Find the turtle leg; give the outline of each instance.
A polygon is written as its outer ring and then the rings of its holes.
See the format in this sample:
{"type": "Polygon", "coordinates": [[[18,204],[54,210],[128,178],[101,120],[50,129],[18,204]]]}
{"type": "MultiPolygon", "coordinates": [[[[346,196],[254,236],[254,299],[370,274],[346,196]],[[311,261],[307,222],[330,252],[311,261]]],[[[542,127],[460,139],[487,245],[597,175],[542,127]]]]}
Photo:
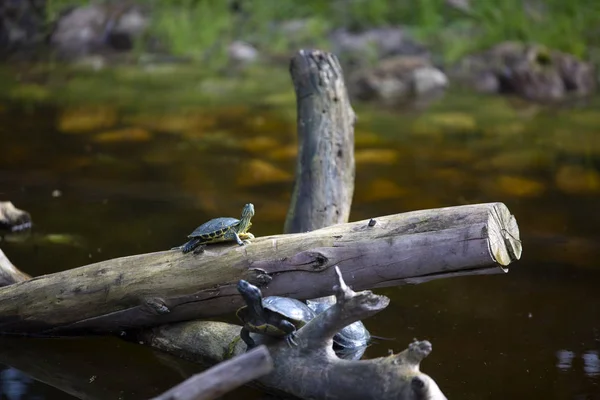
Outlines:
{"type": "Polygon", "coordinates": [[[249,332],[246,328],[242,328],[240,332],[240,336],[242,340],[246,343],[247,347],[248,351],[249,350],[254,347],[255,347],[256,343],[255,342],[250,336],[249,332]]]}
{"type": "Polygon", "coordinates": [[[287,343],[290,347],[298,345],[296,341],[295,342],[296,333],[296,329],[295,325],[291,323],[292,322],[286,320],[282,320],[279,324],[279,328],[286,332],[285,339],[287,343]]]}
{"type": "Polygon", "coordinates": [[[193,250],[200,244],[201,240],[198,238],[192,238],[192,239],[183,245],[182,248],[183,253],[187,253],[193,250]]]}
{"type": "Polygon", "coordinates": [[[239,233],[238,236],[243,240],[250,240],[255,239],[255,237],[252,233],[248,232],[244,233],[239,233]]]}
{"type": "Polygon", "coordinates": [[[238,244],[238,245],[242,246],[245,244],[240,238],[237,233],[233,230],[229,230],[224,236],[224,239],[227,240],[235,240],[238,244]]]}
{"type": "Polygon", "coordinates": [[[251,239],[252,240],[256,238],[255,237],[252,233],[248,232],[244,233],[242,233],[238,234],[239,238],[246,244],[249,244],[251,239]]]}

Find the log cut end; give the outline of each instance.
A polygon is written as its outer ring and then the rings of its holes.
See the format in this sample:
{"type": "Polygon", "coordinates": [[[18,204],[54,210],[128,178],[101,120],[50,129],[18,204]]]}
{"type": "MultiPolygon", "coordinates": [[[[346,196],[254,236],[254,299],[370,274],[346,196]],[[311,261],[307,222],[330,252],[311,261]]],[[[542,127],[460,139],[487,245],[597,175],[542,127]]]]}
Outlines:
{"type": "MultiPolygon", "coordinates": [[[[504,203],[495,203],[490,210],[488,224],[489,249],[494,261],[502,267],[508,266],[511,263],[520,259],[522,251],[522,244],[520,238],[519,228],[515,218],[510,212],[504,203]]],[[[503,268],[506,273],[509,269],[503,268]]]]}

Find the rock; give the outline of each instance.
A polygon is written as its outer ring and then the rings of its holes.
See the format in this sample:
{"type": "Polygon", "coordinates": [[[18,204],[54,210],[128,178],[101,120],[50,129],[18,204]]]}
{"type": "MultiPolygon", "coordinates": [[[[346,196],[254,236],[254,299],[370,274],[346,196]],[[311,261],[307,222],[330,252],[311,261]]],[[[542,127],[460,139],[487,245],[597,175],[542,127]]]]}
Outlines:
{"type": "Polygon", "coordinates": [[[151,139],[151,134],[147,131],[141,128],[132,127],[126,128],[108,131],[99,133],[94,136],[92,140],[97,143],[108,143],[131,142],[145,142],[151,139]]]}
{"type": "Polygon", "coordinates": [[[344,28],[334,30],[329,36],[332,46],[332,50],[340,59],[344,63],[348,63],[351,65],[364,65],[371,61],[393,56],[401,55],[410,56],[418,56],[428,59],[430,55],[427,49],[422,45],[418,43],[403,29],[399,27],[386,27],[371,29],[361,32],[352,32],[344,28]]]}
{"type": "Polygon", "coordinates": [[[548,152],[541,151],[537,148],[535,149],[513,149],[496,155],[490,158],[487,158],[476,165],[476,169],[486,169],[490,171],[509,171],[520,172],[543,171],[552,168],[554,161],[553,155],[548,152]]]}
{"type": "Polygon", "coordinates": [[[57,22],[50,38],[50,43],[57,51],[59,56],[68,59],[75,59],[88,54],[104,51],[115,51],[130,50],[133,46],[134,41],[144,33],[149,24],[147,13],[139,6],[129,1],[100,3],[75,8],[61,16],[57,22]]]}
{"type": "MultiPolygon", "coordinates": [[[[360,147],[367,146],[380,145],[382,141],[382,137],[375,132],[365,131],[355,128],[355,145],[358,149],[360,147]]],[[[368,117],[367,116],[363,117],[361,115],[361,122],[365,122],[368,117]]]]}
{"type": "Polygon", "coordinates": [[[28,229],[31,227],[31,217],[29,213],[25,211],[16,208],[9,200],[5,202],[0,202],[0,230],[8,231],[13,232],[28,229]]]}
{"type": "Polygon", "coordinates": [[[251,45],[245,42],[241,41],[234,41],[229,45],[228,49],[228,53],[231,60],[245,63],[249,63],[253,62],[257,60],[259,56],[258,50],[257,50],[251,45]]]}
{"type": "Polygon", "coordinates": [[[104,129],[112,127],[117,122],[118,116],[117,111],[113,108],[101,106],[89,106],[87,107],[77,107],[67,108],[61,113],[58,124],[58,130],[64,133],[78,133],[87,132],[99,129],[104,129]]]}
{"type": "Polygon", "coordinates": [[[215,116],[205,113],[200,110],[192,109],[192,110],[169,113],[167,112],[142,113],[129,116],[124,118],[123,122],[150,130],[165,133],[185,133],[189,137],[200,136],[210,129],[214,127],[216,123],[215,116]]]}
{"type": "Polygon", "coordinates": [[[478,132],[477,122],[472,115],[466,113],[456,112],[445,112],[426,115],[415,120],[411,128],[411,132],[418,135],[432,135],[437,136],[449,134],[473,134],[478,132]]]}
{"type": "Polygon", "coordinates": [[[563,192],[571,194],[592,194],[600,192],[600,173],[592,169],[587,169],[583,167],[575,165],[566,165],[559,168],[555,178],[556,186],[563,192]]]}
{"type": "Polygon", "coordinates": [[[482,92],[491,92],[515,94],[529,100],[544,102],[553,102],[576,96],[586,96],[595,92],[597,85],[597,79],[595,69],[591,63],[580,60],[573,55],[544,47],[540,45],[515,42],[503,42],[481,53],[468,56],[451,69],[450,76],[482,92]]]}
{"type": "Polygon", "coordinates": [[[236,183],[240,186],[257,186],[265,184],[287,182],[291,181],[293,178],[291,174],[265,161],[258,159],[252,159],[246,163],[240,170],[240,175],[236,183]]]}
{"type": "Polygon", "coordinates": [[[390,165],[398,160],[398,155],[397,151],[390,149],[365,149],[361,150],[355,150],[355,160],[356,164],[377,164],[390,165]]]}
{"type": "Polygon", "coordinates": [[[545,189],[544,185],[537,181],[527,178],[516,176],[504,175],[506,176],[501,176],[488,184],[492,185],[489,188],[491,192],[505,195],[509,195],[517,197],[535,197],[540,195],[545,189]]]}
{"type": "Polygon", "coordinates": [[[437,90],[446,88],[449,84],[448,79],[444,73],[438,69],[433,67],[422,67],[424,68],[419,68],[413,71],[412,79],[415,93],[418,95],[424,95],[437,90]]]}
{"type": "Polygon", "coordinates": [[[279,142],[271,137],[263,136],[259,136],[241,140],[241,146],[244,150],[255,153],[263,153],[266,151],[272,150],[276,148],[279,149],[281,148],[279,142]]]}
{"type": "Polygon", "coordinates": [[[267,157],[272,160],[277,161],[284,161],[296,159],[298,151],[298,145],[289,145],[287,146],[278,148],[271,151],[267,153],[267,157]]]}
{"type": "Polygon", "coordinates": [[[349,80],[349,90],[352,95],[362,100],[378,100],[386,104],[394,105],[430,94],[442,92],[448,85],[448,80],[443,72],[431,65],[427,58],[412,56],[396,56],[382,61],[375,67],[361,70],[352,75],[349,80]]]}
{"type": "Polygon", "coordinates": [[[0,3],[0,58],[4,58],[8,55],[20,50],[26,49],[42,42],[44,37],[45,15],[46,0],[2,0],[0,3]]]}
{"type": "Polygon", "coordinates": [[[356,196],[362,200],[360,201],[369,202],[383,200],[396,199],[407,195],[407,191],[394,182],[383,178],[379,178],[372,181],[366,190],[359,191],[356,196]]]}

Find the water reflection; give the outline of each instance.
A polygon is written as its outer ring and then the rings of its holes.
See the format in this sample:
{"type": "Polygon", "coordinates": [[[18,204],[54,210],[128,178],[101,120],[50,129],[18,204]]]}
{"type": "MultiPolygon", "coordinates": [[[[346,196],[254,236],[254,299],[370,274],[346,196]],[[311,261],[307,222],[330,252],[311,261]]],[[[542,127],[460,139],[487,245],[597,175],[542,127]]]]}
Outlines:
{"type": "Polygon", "coordinates": [[[556,367],[563,371],[566,371],[571,369],[573,360],[575,357],[575,353],[571,351],[565,350],[559,350],[557,353],[558,362],[556,367]]]}
{"type": "Polygon", "coordinates": [[[2,390],[2,394],[9,400],[19,400],[27,398],[30,399],[42,399],[43,397],[33,395],[27,396],[28,389],[32,381],[31,378],[15,368],[9,367],[0,372],[0,378],[2,390]]]}
{"type": "MultiPolygon", "coordinates": [[[[426,112],[404,114],[355,105],[359,118],[356,128],[356,184],[351,221],[416,209],[503,200],[518,220],[524,249],[522,260],[501,276],[448,279],[416,286],[377,290],[393,299],[387,309],[364,322],[373,335],[397,338],[368,347],[366,357],[386,356],[388,348],[399,352],[414,338],[432,340],[434,351],[423,363],[423,370],[432,375],[449,398],[474,399],[588,399],[598,393],[599,364],[596,338],[590,337],[590,328],[599,329],[597,314],[600,248],[598,201],[600,196],[600,115],[593,109],[551,110],[501,98],[450,93],[426,112]]],[[[227,105],[217,107],[172,97],[150,87],[138,86],[127,99],[105,100],[98,105],[50,103],[24,106],[12,100],[0,108],[0,196],[31,212],[35,226],[33,238],[2,243],[2,248],[16,265],[36,276],[119,256],[167,249],[179,244],[200,223],[220,215],[236,215],[245,202],[253,202],[257,210],[252,231],[257,235],[281,233],[292,186],[296,158],[295,111],[290,83],[284,89],[272,88],[273,93],[286,92],[286,97],[252,95],[250,104],[232,96],[227,105]],[[43,240],[50,233],[78,239],[77,244],[43,240]]],[[[100,377],[92,383],[114,382],[115,394],[127,381],[155,394],[183,378],[182,374],[171,374],[145,351],[110,340],[78,341],[79,350],[111,358],[108,363],[85,371],[86,388],[92,375],[100,377]],[[141,368],[151,371],[141,379],[141,368]]],[[[66,397],[36,381],[31,382],[22,399],[35,399],[32,388],[52,400],[66,397]]],[[[244,388],[226,398],[259,398],[257,392],[244,388]]],[[[58,350],[57,361],[74,345],[54,343],[48,347],[58,350]]],[[[7,374],[1,382],[26,385],[7,374]]],[[[122,398],[142,398],[141,391],[131,391],[122,398]]],[[[77,368],[80,356],[72,353],[71,361],[77,368]]],[[[120,86],[111,80],[105,90],[120,86]]]]}
{"type": "Polygon", "coordinates": [[[583,368],[586,374],[591,377],[595,377],[600,375],[600,362],[599,355],[598,351],[588,351],[582,355],[584,363],[584,367],[583,368]]]}

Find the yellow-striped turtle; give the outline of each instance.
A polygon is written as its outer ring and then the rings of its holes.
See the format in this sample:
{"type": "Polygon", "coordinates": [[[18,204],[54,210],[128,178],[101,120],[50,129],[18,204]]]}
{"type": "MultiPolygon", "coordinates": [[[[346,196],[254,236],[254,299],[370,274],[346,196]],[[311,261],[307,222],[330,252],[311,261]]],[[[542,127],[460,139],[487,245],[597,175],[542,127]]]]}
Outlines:
{"type": "Polygon", "coordinates": [[[250,221],[254,214],[254,207],[252,203],[249,203],[244,206],[240,220],[228,217],[215,218],[197,227],[188,237],[190,239],[187,243],[173,249],[182,249],[183,253],[187,253],[193,250],[201,244],[213,243],[234,240],[241,246],[245,244],[244,241],[254,239],[254,235],[248,232],[252,224],[250,221]]]}
{"type": "Polygon", "coordinates": [[[237,289],[246,302],[246,306],[241,307],[237,312],[237,317],[245,324],[241,330],[240,335],[242,339],[247,345],[249,349],[255,346],[255,342],[249,335],[250,332],[262,334],[274,337],[282,337],[291,345],[296,345],[294,338],[297,330],[315,317],[315,314],[307,305],[296,299],[276,296],[270,296],[263,299],[262,294],[259,288],[244,280],[240,280],[237,285],[237,289]]]}

